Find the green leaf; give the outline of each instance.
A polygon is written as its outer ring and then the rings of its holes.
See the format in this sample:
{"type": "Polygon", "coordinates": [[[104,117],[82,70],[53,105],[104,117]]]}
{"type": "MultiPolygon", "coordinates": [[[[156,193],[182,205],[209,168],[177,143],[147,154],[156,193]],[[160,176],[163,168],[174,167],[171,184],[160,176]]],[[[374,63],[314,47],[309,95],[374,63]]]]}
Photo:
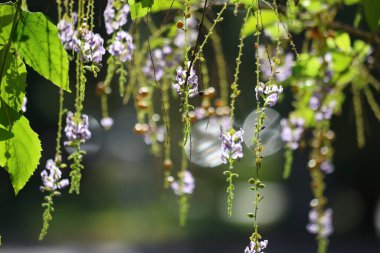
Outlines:
{"type": "MultiPolygon", "coordinates": [[[[17,111],[20,111],[22,106],[25,95],[26,79],[26,75],[27,73],[26,68],[23,62],[17,54],[13,53],[8,53],[7,60],[5,64],[5,72],[0,85],[0,90],[2,99],[12,108],[17,111]]],[[[0,53],[0,59],[3,59],[4,51],[3,49],[0,53]]]]}
{"type": "Polygon", "coordinates": [[[11,132],[5,129],[0,127],[0,142],[3,141],[7,140],[15,136],[14,135],[12,132],[11,132]]]}
{"type": "Polygon", "coordinates": [[[16,195],[23,188],[38,166],[41,155],[41,144],[37,134],[32,130],[27,119],[13,110],[1,100],[0,117],[0,123],[6,127],[8,132],[10,131],[14,136],[8,140],[0,141],[0,166],[4,168],[10,174],[13,187],[16,195]],[[3,124],[5,118],[6,120],[5,125],[3,124]]]}
{"type": "Polygon", "coordinates": [[[17,50],[24,59],[27,64],[40,74],[65,90],[70,92],[69,85],[69,76],[68,72],[69,68],[69,63],[67,54],[60,41],[57,28],[43,13],[34,13],[26,11],[20,11],[20,18],[13,39],[17,50]]]}
{"type": "Polygon", "coordinates": [[[343,33],[336,36],[335,40],[336,46],[344,52],[348,54],[350,54],[351,50],[351,42],[350,37],[347,33],[343,33]]]}
{"type": "MultiPolygon", "coordinates": [[[[273,10],[261,10],[262,25],[261,23],[261,19],[259,23],[265,28],[273,24],[278,21],[278,17],[277,16],[273,10]]],[[[257,28],[256,29],[257,21],[257,17],[255,16],[251,16],[247,21],[244,31],[244,35],[247,36],[256,32],[257,28]]]]}
{"type": "Polygon", "coordinates": [[[344,0],[344,3],[347,5],[352,5],[357,4],[363,0],[344,0]]]}
{"type": "Polygon", "coordinates": [[[375,32],[379,29],[380,13],[380,1],[378,0],[363,0],[364,14],[368,25],[373,32],[375,32]]]}
{"type": "Polygon", "coordinates": [[[15,6],[12,4],[0,4],[0,49],[2,48],[7,44],[10,37],[11,30],[12,26],[12,24],[16,10],[15,6]]]}
{"type": "Polygon", "coordinates": [[[131,17],[133,21],[134,20],[138,18],[143,17],[147,15],[154,2],[154,0],[129,0],[128,2],[130,6],[131,17]]]}

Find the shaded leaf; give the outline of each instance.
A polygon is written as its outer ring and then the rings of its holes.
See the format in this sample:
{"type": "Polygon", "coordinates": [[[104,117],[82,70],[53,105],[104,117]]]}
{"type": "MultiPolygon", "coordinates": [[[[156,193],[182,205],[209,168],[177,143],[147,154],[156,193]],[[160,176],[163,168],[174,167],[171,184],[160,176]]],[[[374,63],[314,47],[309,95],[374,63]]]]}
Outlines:
{"type": "Polygon", "coordinates": [[[364,14],[366,20],[368,25],[373,32],[377,31],[379,29],[380,13],[380,1],[378,0],[363,0],[364,14]]]}
{"type": "MultiPolygon", "coordinates": [[[[0,85],[0,90],[2,99],[12,108],[17,111],[20,111],[22,106],[25,95],[26,80],[26,76],[27,72],[24,63],[18,55],[14,53],[8,53],[7,60],[5,64],[5,72],[0,85]]],[[[0,53],[1,59],[3,59],[4,49],[0,53]]]]}

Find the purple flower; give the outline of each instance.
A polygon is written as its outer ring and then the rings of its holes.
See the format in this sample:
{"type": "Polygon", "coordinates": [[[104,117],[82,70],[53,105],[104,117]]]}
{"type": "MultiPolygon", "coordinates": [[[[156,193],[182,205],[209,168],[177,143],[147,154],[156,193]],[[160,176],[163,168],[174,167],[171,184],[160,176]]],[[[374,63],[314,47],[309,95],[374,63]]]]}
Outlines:
{"type": "Polygon", "coordinates": [[[110,129],[113,126],[114,122],[113,118],[109,117],[104,117],[106,118],[102,118],[100,122],[101,126],[106,129],[110,129]]]}
{"type": "Polygon", "coordinates": [[[91,133],[89,129],[89,125],[88,116],[84,114],[82,115],[81,116],[79,122],[76,122],[76,120],[73,113],[69,111],[67,114],[65,131],[68,141],[64,143],[66,144],[64,145],[70,145],[76,142],[83,143],[89,139],[91,138],[91,133]]]}
{"type": "Polygon", "coordinates": [[[335,168],[331,161],[325,161],[321,163],[320,168],[323,171],[327,174],[331,174],[335,169],[335,168]]]}
{"type": "Polygon", "coordinates": [[[62,189],[69,185],[69,180],[67,179],[62,179],[61,181],[62,173],[59,168],[56,164],[52,159],[49,159],[46,164],[46,169],[42,171],[41,176],[43,185],[39,188],[42,192],[47,191],[54,191],[58,189],[62,189]]]}
{"type": "Polygon", "coordinates": [[[24,96],[23,101],[23,103],[21,109],[22,112],[26,112],[27,108],[27,104],[28,100],[26,96],[24,96]]]}
{"type": "Polygon", "coordinates": [[[256,99],[259,100],[259,96],[263,96],[264,92],[265,84],[262,82],[260,82],[258,86],[255,87],[256,99]]]}
{"type": "Polygon", "coordinates": [[[64,18],[58,22],[57,26],[58,30],[60,39],[63,45],[66,50],[72,50],[73,48],[73,40],[75,32],[75,31],[74,27],[77,21],[77,15],[74,11],[71,18],[64,18]]]}
{"type": "Polygon", "coordinates": [[[154,140],[158,142],[158,143],[162,143],[165,141],[166,133],[166,128],[163,126],[158,126],[160,127],[149,128],[149,129],[144,135],[144,140],[145,144],[150,145],[152,144],[154,140]]]}
{"type": "Polygon", "coordinates": [[[279,98],[279,94],[281,94],[283,90],[283,87],[280,85],[276,85],[275,84],[266,86],[265,85],[264,94],[268,96],[265,99],[265,103],[272,107],[277,104],[279,98]]]}
{"type": "Polygon", "coordinates": [[[328,120],[330,120],[332,117],[336,104],[337,103],[333,100],[326,105],[322,105],[322,106],[318,112],[316,112],[315,117],[317,121],[328,120]]]}
{"type": "Polygon", "coordinates": [[[189,194],[189,195],[193,193],[195,186],[195,181],[190,171],[186,170],[183,174],[179,176],[183,178],[182,179],[183,183],[182,188],[180,182],[175,181],[171,183],[171,187],[174,192],[176,195],[189,194]]]}
{"type": "MultiPolygon", "coordinates": [[[[176,79],[177,83],[173,83],[172,86],[174,90],[178,93],[178,95],[182,96],[185,87],[183,87],[185,83],[187,72],[187,70],[182,68],[180,65],[176,70],[176,79]]],[[[188,94],[190,98],[191,98],[197,95],[198,93],[198,78],[192,66],[190,72],[188,79],[187,78],[188,94]]],[[[188,67],[190,66],[190,62],[188,62],[188,67]]]]}
{"type": "Polygon", "coordinates": [[[333,230],[332,220],[332,216],[333,212],[331,208],[326,209],[325,211],[320,214],[319,214],[317,209],[315,208],[314,208],[310,210],[309,215],[309,222],[306,227],[309,233],[315,234],[319,234],[321,236],[326,238],[332,234],[333,230]]]}
{"type": "MultiPolygon", "coordinates": [[[[192,17],[186,20],[186,27],[187,25],[186,31],[187,41],[189,45],[190,46],[194,46],[196,42],[198,36],[198,32],[197,28],[198,24],[197,20],[194,18],[192,17]]],[[[183,48],[185,45],[185,34],[184,30],[178,29],[177,32],[177,34],[173,41],[174,45],[175,45],[180,48],[183,48]]]]}
{"type": "Polygon", "coordinates": [[[313,95],[310,99],[309,101],[309,105],[310,107],[313,111],[317,111],[320,106],[320,101],[317,95],[313,95]]]}
{"type": "MultiPolygon", "coordinates": [[[[292,75],[292,70],[294,63],[294,58],[292,54],[291,53],[287,53],[284,60],[280,65],[276,65],[274,76],[278,82],[283,82],[287,79],[292,75]]],[[[258,50],[259,50],[261,56],[265,56],[264,57],[260,57],[260,70],[266,80],[269,80],[272,74],[272,67],[268,58],[268,54],[266,49],[264,46],[260,46],[258,50]]],[[[273,66],[273,61],[272,64],[273,66]]]]}
{"type": "Polygon", "coordinates": [[[108,49],[109,53],[119,59],[123,62],[130,61],[132,60],[132,53],[135,48],[132,37],[130,34],[124,31],[118,31],[113,42],[109,47],[108,49]]]}
{"type": "Polygon", "coordinates": [[[154,64],[154,69],[153,67],[152,60],[149,56],[148,58],[144,67],[143,66],[143,71],[146,76],[152,80],[154,79],[154,70],[155,72],[155,76],[157,81],[160,81],[164,75],[164,72],[166,68],[168,68],[172,67],[175,60],[174,61],[168,58],[172,55],[173,51],[171,47],[167,45],[162,48],[163,49],[159,48],[155,49],[152,52],[152,56],[154,64]]]}
{"type": "Polygon", "coordinates": [[[286,144],[290,149],[294,150],[298,148],[299,146],[299,141],[300,141],[304,131],[304,123],[305,123],[304,119],[300,118],[291,117],[290,120],[285,119],[281,120],[281,138],[286,144]]]}
{"type": "Polygon", "coordinates": [[[117,3],[113,0],[108,0],[108,2],[104,12],[104,17],[107,34],[110,34],[117,30],[128,22],[127,17],[130,11],[130,6],[125,2],[127,1],[118,1],[117,3]],[[116,10],[115,6],[116,7],[120,10],[116,14],[116,10]],[[119,4],[123,4],[122,6],[118,6],[116,5],[121,5],[119,4]]]}
{"type": "Polygon", "coordinates": [[[81,28],[81,32],[77,32],[74,34],[73,47],[74,51],[81,55],[83,60],[86,62],[100,63],[102,61],[102,57],[105,53],[105,50],[103,46],[104,41],[99,34],[95,34],[91,31],[86,28],[81,28]]]}
{"type": "Polygon", "coordinates": [[[222,141],[221,149],[222,149],[221,159],[224,164],[228,163],[230,159],[236,160],[237,159],[241,159],[243,156],[243,147],[242,149],[243,136],[244,132],[243,129],[236,131],[233,129],[228,130],[230,131],[221,132],[220,138],[222,141]]]}
{"type": "Polygon", "coordinates": [[[256,243],[252,241],[251,241],[249,246],[247,246],[244,252],[245,253],[260,253],[258,252],[264,253],[263,250],[267,247],[268,243],[268,240],[265,240],[261,241],[257,241],[256,243]]]}

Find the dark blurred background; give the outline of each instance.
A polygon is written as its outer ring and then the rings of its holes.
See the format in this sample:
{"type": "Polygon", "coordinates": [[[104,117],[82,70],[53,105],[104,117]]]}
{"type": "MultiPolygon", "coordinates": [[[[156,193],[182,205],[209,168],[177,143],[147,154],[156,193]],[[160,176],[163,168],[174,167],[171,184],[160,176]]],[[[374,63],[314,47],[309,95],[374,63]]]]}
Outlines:
{"type": "MultiPolygon", "coordinates": [[[[62,198],[56,198],[54,216],[47,238],[42,242],[37,241],[41,223],[43,194],[39,191],[40,179],[39,175],[47,160],[54,157],[55,140],[58,105],[58,88],[39,76],[29,68],[27,94],[28,100],[26,116],[30,121],[33,129],[39,133],[43,148],[43,157],[37,170],[24,189],[15,198],[7,173],[0,170],[0,231],[3,241],[2,252],[128,252],[135,253],[176,252],[207,253],[243,252],[252,231],[252,225],[246,215],[252,208],[253,192],[249,191],[247,182],[254,170],[254,159],[246,149],[245,156],[236,166],[240,176],[237,181],[233,218],[226,218],[225,177],[221,174],[226,167],[206,168],[191,166],[196,180],[196,189],[190,200],[191,204],[188,223],[184,229],[178,226],[177,201],[173,193],[162,189],[162,176],[161,163],[153,157],[141,137],[134,134],[132,129],[136,121],[135,111],[132,105],[124,106],[116,93],[111,100],[111,114],[115,120],[115,125],[110,131],[104,132],[95,121],[100,119],[100,100],[95,94],[96,80],[89,77],[84,111],[93,117],[92,124],[93,137],[88,146],[88,154],[85,158],[85,169],[79,196],[64,193],[62,198]]],[[[336,171],[327,177],[329,202],[334,211],[334,223],[335,231],[331,239],[330,253],[349,253],[354,252],[373,253],[380,252],[380,127],[369,108],[365,108],[366,146],[362,149],[357,148],[353,109],[350,92],[347,95],[343,113],[333,119],[332,128],[336,133],[334,162],[336,171]]],[[[310,178],[306,166],[309,150],[296,151],[292,175],[288,181],[282,180],[283,158],[283,149],[265,159],[261,174],[267,186],[264,193],[265,199],[259,212],[262,236],[269,240],[268,253],[295,253],[316,252],[316,244],[313,236],[307,233],[305,227],[308,221],[308,203],[313,198],[309,187],[310,178]]],[[[245,46],[240,80],[242,92],[237,105],[237,121],[241,126],[246,116],[255,108],[252,98],[256,84],[252,82],[253,66],[253,46],[245,46]]],[[[238,32],[242,14],[235,18],[230,9],[225,16],[225,20],[218,30],[222,37],[226,61],[233,63],[237,53],[238,32]]],[[[53,1],[29,1],[29,10],[45,12],[56,23],[56,7],[53,1]]],[[[290,94],[286,91],[284,100],[275,109],[285,118],[291,109],[290,94]]],[[[174,99],[170,113],[175,120],[174,131],[179,132],[180,125],[174,99]]],[[[97,11],[102,10],[107,1],[97,1],[97,11]]],[[[73,98],[70,94],[65,103],[72,110],[73,98]]],[[[228,73],[231,80],[234,68],[231,64],[228,73]]],[[[248,39],[245,45],[253,45],[252,39],[248,39]]],[[[104,67],[99,76],[105,78],[104,67]]]]}

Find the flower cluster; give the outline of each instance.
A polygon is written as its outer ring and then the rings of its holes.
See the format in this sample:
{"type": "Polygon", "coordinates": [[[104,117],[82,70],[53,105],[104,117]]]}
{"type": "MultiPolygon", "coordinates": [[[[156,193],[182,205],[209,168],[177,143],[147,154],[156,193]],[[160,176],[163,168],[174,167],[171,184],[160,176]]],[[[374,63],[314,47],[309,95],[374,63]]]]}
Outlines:
{"type": "Polygon", "coordinates": [[[336,106],[336,102],[337,101],[333,100],[330,101],[326,104],[321,105],[321,99],[319,94],[315,94],[310,98],[309,103],[310,108],[315,112],[315,117],[316,121],[329,120],[331,119],[334,112],[334,110],[336,106]]]}
{"type": "Polygon", "coordinates": [[[164,70],[173,66],[177,59],[172,60],[174,59],[168,60],[169,56],[172,55],[173,51],[171,47],[167,45],[165,45],[162,49],[160,48],[154,49],[152,52],[152,56],[154,64],[154,70],[152,61],[149,56],[144,67],[143,68],[143,72],[146,76],[152,80],[154,80],[155,77],[157,81],[160,81],[164,75],[164,70]],[[155,75],[154,77],[154,73],[155,71],[155,75]]]}
{"type": "Polygon", "coordinates": [[[73,12],[71,18],[64,18],[58,22],[57,26],[58,30],[60,39],[63,45],[66,50],[72,50],[73,48],[73,43],[74,39],[75,31],[74,27],[77,21],[77,13],[73,12]]]}
{"type": "Polygon", "coordinates": [[[44,185],[40,187],[41,192],[49,191],[47,192],[55,191],[58,189],[62,189],[69,185],[69,180],[67,179],[62,179],[61,181],[62,174],[61,170],[59,168],[56,164],[52,159],[49,159],[46,164],[46,169],[42,171],[41,176],[43,184],[44,185]]]}
{"type": "MultiPolygon", "coordinates": [[[[178,95],[182,96],[186,87],[184,87],[186,79],[187,73],[187,69],[183,69],[180,65],[176,70],[176,79],[177,83],[173,83],[172,86],[174,90],[178,93],[178,95]]],[[[194,69],[191,67],[189,76],[187,80],[187,86],[189,87],[188,94],[190,98],[196,96],[198,93],[198,78],[194,69]]],[[[190,66],[190,62],[188,62],[188,67],[190,66]]]]}
{"type": "Polygon", "coordinates": [[[128,32],[122,31],[118,31],[112,43],[109,47],[108,49],[109,53],[117,58],[122,62],[131,61],[132,59],[132,53],[135,48],[135,46],[133,43],[132,37],[128,32]]]}
{"type": "Polygon", "coordinates": [[[258,252],[264,253],[263,250],[267,247],[268,241],[269,240],[264,240],[260,242],[259,241],[256,243],[252,241],[251,240],[250,245],[245,248],[244,253],[260,253],[258,252]]]}
{"type": "MultiPolygon", "coordinates": [[[[289,53],[288,52],[285,56],[283,63],[278,65],[276,63],[275,70],[274,75],[273,75],[278,82],[283,82],[287,79],[293,74],[292,70],[294,63],[294,58],[293,54],[289,53]]],[[[269,80],[272,74],[272,69],[271,64],[267,57],[260,57],[260,70],[262,73],[265,80],[269,80]]],[[[266,50],[264,46],[260,46],[259,49],[261,55],[264,55],[263,54],[267,56],[266,50]]]]}
{"type": "Polygon", "coordinates": [[[285,119],[281,120],[281,137],[282,141],[284,141],[289,148],[293,150],[297,149],[299,146],[299,142],[304,132],[304,128],[305,120],[302,118],[290,117],[290,119],[285,119]]]}
{"type": "Polygon", "coordinates": [[[221,132],[220,138],[222,141],[221,149],[222,149],[221,159],[224,164],[228,163],[230,159],[236,160],[237,159],[241,159],[243,156],[243,146],[242,148],[243,136],[244,132],[243,129],[236,131],[233,129],[228,130],[230,131],[221,132]]]}
{"type": "Polygon", "coordinates": [[[95,34],[91,31],[84,25],[79,32],[75,32],[73,39],[73,50],[77,53],[81,55],[82,59],[86,62],[100,63],[102,61],[102,57],[105,53],[105,49],[103,45],[104,41],[99,34],[95,34]]]}
{"type": "Polygon", "coordinates": [[[65,142],[65,145],[70,145],[77,142],[82,143],[86,141],[91,138],[91,133],[89,129],[89,123],[88,116],[84,114],[80,116],[80,121],[78,122],[77,123],[73,113],[69,111],[67,114],[66,124],[65,131],[68,142],[65,142]]]}
{"type": "Polygon", "coordinates": [[[333,232],[332,218],[333,212],[331,208],[326,209],[319,218],[318,209],[314,208],[310,210],[309,215],[309,223],[306,228],[307,228],[308,232],[309,232],[313,234],[318,234],[321,236],[326,238],[326,237],[330,236],[333,232]]]}
{"type": "Polygon", "coordinates": [[[110,34],[117,30],[121,27],[126,24],[128,20],[127,17],[130,11],[130,6],[125,2],[127,1],[121,1],[115,2],[115,0],[108,0],[108,2],[104,12],[105,27],[106,27],[107,34],[110,34]],[[122,6],[117,6],[119,10],[117,13],[115,8],[117,4],[122,4],[122,6]]]}
{"type": "Polygon", "coordinates": [[[187,36],[187,41],[189,45],[190,46],[194,46],[196,42],[198,35],[198,29],[197,31],[198,24],[197,20],[193,17],[191,17],[186,20],[186,36],[184,30],[178,29],[177,35],[176,36],[173,41],[174,45],[178,47],[179,48],[183,48],[185,45],[185,40],[187,36]]]}
{"type": "Polygon", "coordinates": [[[144,134],[144,140],[145,144],[150,145],[152,144],[154,140],[158,142],[159,143],[163,143],[165,140],[166,134],[166,130],[165,126],[162,125],[158,127],[150,127],[148,131],[144,134]]]}
{"type": "Polygon", "coordinates": [[[195,186],[195,182],[194,178],[190,172],[191,171],[186,170],[182,176],[183,183],[182,188],[179,182],[175,181],[171,183],[171,187],[175,194],[178,195],[185,194],[189,194],[189,195],[193,193],[195,186]]]}
{"type": "Polygon", "coordinates": [[[272,107],[277,104],[279,98],[279,94],[281,94],[283,90],[283,87],[280,85],[271,84],[267,85],[261,82],[260,82],[258,86],[255,89],[256,94],[256,98],[258,101],[259,97],[263,97],[266,104],[272,107]]]}

